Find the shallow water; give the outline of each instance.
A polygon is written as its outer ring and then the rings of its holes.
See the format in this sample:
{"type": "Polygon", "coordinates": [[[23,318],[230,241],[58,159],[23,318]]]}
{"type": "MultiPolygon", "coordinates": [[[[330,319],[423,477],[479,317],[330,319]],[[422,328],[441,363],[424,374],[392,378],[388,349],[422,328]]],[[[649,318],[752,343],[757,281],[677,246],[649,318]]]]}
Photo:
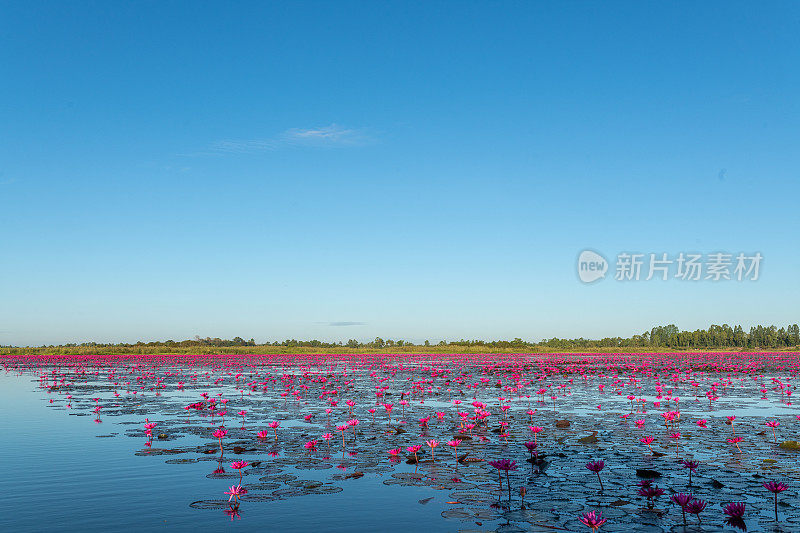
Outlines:
{"type": "Polygon", "coordinates": [[[671,380],[673,370],[647,375],[600,369],[595,363],[559,364],[563,372],[544,371],[520,358],[492,367],[495,355],[453,363],[443,358],[381,361],[353,358],[220,360],[90,361],[11,361],[0,376],[1,429],[4,445],[0,531],[88,531],[264,527],[296,531],[469,531],[588,531],[577,519],[584,511],[601,510],[608,521],[600,531],[684,531],[680,510],[668,502],[671,491],[691,492],[709,503],[701,515],[702,530],[691,515],[687,531],[722,531],[724,502],[746,501],[748,531],[800,531],[799,453],[778,448],[765,420],[779,420],[778,441],[798,438],[800,411],[790,402],[798,364],[760,373],[696,372],[671,380]],[[223,421],[183,407],[203,400],[201,394],[227,400],[222,460],[214,431],[223,421]],[[651,511],[637,492],[637,469],[658,470],[657,485],[665,490],[651,511]],[[471,412],[473,397],[487,404],[488,426],[461,430],[456,412],[471,412]],[[243,471],[242,484],[249,492],[233,510],[224,492],[240,481],[231,461],[251,462],[243,471]],[[526,461],[530,421],[544,429],[537,437],[544,462],[539,469],[526,461]],[[501,493],[497,471],[485,462],[501,458],[517,460],[518,470],[510,472],[511,495],[504,479],[501,493]],[[787,482],[790,488],[779,496],[779,524],[775,526],[772,497],[760,484],[771,479],[787,482]],[[457,450],[477,461],[457,465],[447,440],[471,432],[457,450]],[[394,403],[391,422],[375,397],[376,385],[389,387],[381,401],[394,403]],[[680,425],[667,431],[661,412],[681,409],[680,425]],[[584,463],[604,459],[603,489],[584,463]],[[700,461],[691,486],[678,457],[700,461]],[[360,420],[355,432],[347,429],[345,449],[336,426],[352,418],[360,420]],[[421,444],[419,465],[407,464],[407,445],[421,444]],[[507,405],[508,437],[500,437],[501,403],[507,405]],[[146,418],[157,424],[150,447],[143,426],[146,418]],[[743,438],[741,454],[725,440],[734,432],[743,438]],[[655,458],[639,440],[644,435],[653,435],[655,458]],[[632,406],[627,394],[646,400],[646,412],[632,406]],[[387,449],[402,447],[401,461],[390,461],[387,449]],[[434,464],[425,440],[438,439],[434,464]],[[277,443],[267,422],[280,420],[277,443]],[[711,402],[704,395],[715,382],[718,398],[711,402]],[[399,404],[401,392],[412,392],[404,409],[399,404]],[[417,419],[431,415],[428,429],[422,430],[417,419]],[[303,444],[318,438],[317,451],[308,451],[303,444]],[[515,373],[522,376],[522,388],[508,378],[515,373]],[[556,428],[555,420],[569,420],[570,428],[556,428]],[[667,434],[680,431],[679,448],[667,434]],[[597,443],[579,441],[596,431],[597,443]],[[708,429],[696,427],[698,418],[708,419],[708,429]],[[325,431],[334,435],[328,444],[320,438],[325,431]],[[269,438],[255,437],[259,430],[269,430],[269,438]],[[345,399],[356,401],[351,416],[345,399]],[[733,429],[724,417],[736,414],[733,429]],[[524,485],[527,491],[523,503],[518,490],[524,485]],[[656,384],[663,385],[662,398],[657,398],[656,384]],[[339,392],[320,399],[322,390],[339,392]],[[546,396],[535,393],[550,384],[546,396]],[[641,430],[632,422],[646,420],[641,430]],[[436,411],[447,413],[438,421],[436,411]]]}

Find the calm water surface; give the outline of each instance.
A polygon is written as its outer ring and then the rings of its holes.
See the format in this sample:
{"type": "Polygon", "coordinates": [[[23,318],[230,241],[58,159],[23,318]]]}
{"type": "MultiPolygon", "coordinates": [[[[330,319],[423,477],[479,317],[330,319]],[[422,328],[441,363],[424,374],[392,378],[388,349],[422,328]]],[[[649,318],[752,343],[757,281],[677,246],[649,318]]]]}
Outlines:
{"type": "MultiPolygon", "coordinates": [[[[93,416],[71,416],[67,410],[50,407],[48,394],[40,390],[36,376],[0,373],[0,432],[4,446],[0,484],[4,497],[0,507],[0,532],[153,530],[212,531],[260,527],[296,531],[380,531],[389,529],[413,531],[423,522],[427,531],[452,531],[454,526],[441,519],[442,506],[435,501],[422,505],[417,501],[432,496],[431,490],[383,485],[381,476],[372,475],[350,480],[344,491],[335,494],[309,495],[266,503],[241,504],[240,519],[233,520],[221,510],[196,510],[188,505],[199,500],[227,498],[223,493],[236,479],[207,479],[218,463],[165,464],[165,457],[136,456],[145,440],[126,437],[119,422],[136,422],[135,429],[141,429],[142,416],[103,417],[102,424],[95,424],[93,416]],[[119,433],[111,437],[99,436],[119,433]]],[[[232,461],[241,458],[231,453],[226,459],[232,461]]]]}
{"type": "Polygon", "coordinates": [[[589,531],[576,520],[585,510],[602,510],[608,521],[600,531],[684,532],[680,514],[668,500],[671,492],[690,492],[708,502],[701,527],[692,516],[687,531],[724,531],[722,505],[732,501],[746,501],[748,531],[800,531],[800,453],[778,449],[765,420],[779,420],[779,441],[799,438],[800,422],[792,397],[797,370],[796,355],[780,370],[757,375],[702,372],[639,377],[593,368],[588,374],[542,372],[540,367],[487,368],[483,362],[459,363],[456,374],[447,362],[417,361],[404,367],[335,361],[318,366],[201,364],[124,362],[98,365],[50,364],[0,372],[0,432],[3,436],[0,531],[223,530],[260,527],[278,530],[307,531],[589,531]],[[228,400],[223,458],[212,434],[223,420],[183,408],[203,400],[202,394],[228,400]],[[651,511],[637,494],[642,468],[659,472],[655,482],[666,491],[651,511]],[[232,515],[224,492],[239,479],[230,462],[249,461],[241,483],[249,492],[232,515]],[[460,426],[458,412],[473,412],[473,398],[486,403],[490,423],[468,431],[460,426]],[[500,488],[497,472],[485,462],[501,458],[515,459],[518,467],[510,476],[513,492],[500,488]],[[771,497],[760,484],[771,479],[787,482],[791,488],[780,495],[780,521],[775,524],[771,497]],[[538,438],[541,463],[531,464],[523,443],[531,440],[530,423],[544,427],[538,438]],[[584,464],[599,458],[605,461],[603,492],[584,464]],[[475,462],[457,464],[446,442],[458,435],[465,439],[458,449],[475,462]],[[254,435],[272,420],[281,420],[278,442],[254,435]],[[347,433],[345,450],[335,425],[359,418],[356,434],[347,433]],[[681,424],[667,430],[662,413],[680,407],[681,424]],[[678,458],[694,459],[701,463],[691,483],[678,458]],[[420,465],[408,464],[406,446],[421,443],[420,465]],[[374,394],[383,387],[387,393],[380,401],[394,404],[391,422],[374,394]],[[143,427],[146,418],[158,424],[150,448],[143,427]],[[726,441],[734,433],[743,437],[742,454],[726,441]],[[653,456],[638,440],[645,435],[654,435],[653,456]],[[439,440],[434,464],[425,440],[439,440]],[[401,461],[389,461],[387,449],[401,448],[401,461]],[[405,409],[399,404],[402,392],[413,392],[405,409]],[[317,450],[309,452],[302,444],[318,438],[317,450]],[[667,434],[676,431],[682,433],[677,447],[667,434]],[[53,376],[65,377],[66,383],[52,388],[53,376]],[[629,394],[643,400],[642,407],[632,407],[629,394]],[[332,432],[330,453],[321,435],[332,432]],[[705,430],[694,424],[700,417],[709,420],[705,430]],[[500,421],[508,421],[507,436],[501,436],[500,421]],[[419,418],[430,416],[429,427],[421,428],[419,418]],[[345,399],[356,401],[351,415],[345,399]],[[724,417],[736,414],[733,428],[724,417]],[[245,409],[244,430],[238,412],[245,409]],[[569,427],[556,427],[558,421],[569,421],[569,427]],[[705,394],[715,390],[713,403],[705,394]],[[641,429],[632,422],[645,420],[641,429]]]}

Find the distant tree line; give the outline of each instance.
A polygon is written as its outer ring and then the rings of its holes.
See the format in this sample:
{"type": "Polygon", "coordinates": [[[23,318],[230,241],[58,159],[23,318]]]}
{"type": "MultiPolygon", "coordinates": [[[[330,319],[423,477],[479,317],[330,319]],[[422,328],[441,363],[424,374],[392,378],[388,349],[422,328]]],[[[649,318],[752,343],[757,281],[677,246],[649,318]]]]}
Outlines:
{"type": "Polygon", "coordinates": [[[613,348],[650,348],[693,349],[723,348],[764,349],[800,347],[800,327],[796,324],[784,327],[758,325],[753,327],[747,332],[739,325],[732,327],[727,324],[712,325],[706,330],[682,331],[675,324],[657,326],[648,331],[628,337],[608,337],[601,339],[589,339],[581,338],[569,339],[553,338],[535,342],[520,339],[487,341],[477,340],[440,341],[434,344],[427,340],[418,345],[408,341],[377,338],[369,342],[361,342],[355,339],[333,342],[289,339],[282,341],[258,343],[252,338],[246,341],[241,337],[225,339],[197,336],[193,339],[178,341],[174,340],[130,343],[73,343],[48,347],[53,348],[162,348],[171,349],[246,347],[319,348],[384,349],[396,350],[405,347],[462,347],[510,350],[534,350],[538,348],[570,350],[613,348]]]}
{"type": "Polygon", "coordinates": [[[580,339],[561,339],[555,338],[542,341],[536,345],[552,348],[567,348],[646,347],[683,348],[732,348],[755,349],[796,347],[800,345],[800,327],[796,324],[783,327],[758,325],[750,328],[748,333],[739,325],[732,327],[727,324],[719,325],[711,325],[707,330],[699,329],[692,331],[682,331],[673,324],[665,326],[657,326],[641,334],[626,338],[616,337],[597,340],[580,339]]]}

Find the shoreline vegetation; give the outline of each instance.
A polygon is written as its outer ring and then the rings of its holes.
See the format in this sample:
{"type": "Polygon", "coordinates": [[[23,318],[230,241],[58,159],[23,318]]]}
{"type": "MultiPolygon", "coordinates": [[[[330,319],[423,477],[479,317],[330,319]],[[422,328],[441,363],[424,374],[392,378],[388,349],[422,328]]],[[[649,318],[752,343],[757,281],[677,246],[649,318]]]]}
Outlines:
{"type": "Polygon", "coordinates": [[[93,342],[32,347],[0,346],[0,356],[49,355],[244,355],[301,354],[536,354],[565,353],[657,353],[797,351],[800,346],[800,328],[796,323],[787,327],[767,326],[754,326],[746,333],[741,326],[724,326],[711,325],[707,330],[681,331],[675,325],[657,326],[646,332],[627,338],[618,337],[599,339],[546,339],[539,342],[531,342],[520,339],[488,341],[476,340],[443,341],[433,344],[428,340],[418,345],[407,341],[377,338],[373,341],[364,343],[351,338],[346,342],[303,341],[293,340],[258,343],[253,339],[246,341],[240,337],[229,340],[209,337],[180,341],[121,343],[99,343],[93,342]]]}

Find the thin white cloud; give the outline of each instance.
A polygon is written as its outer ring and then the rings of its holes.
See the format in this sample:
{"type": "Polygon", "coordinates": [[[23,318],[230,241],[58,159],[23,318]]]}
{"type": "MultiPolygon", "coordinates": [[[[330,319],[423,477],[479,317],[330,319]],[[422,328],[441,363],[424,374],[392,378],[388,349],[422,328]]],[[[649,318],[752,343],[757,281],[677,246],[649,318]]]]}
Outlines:
{"type": "Polygon", "coordinates": [[[233,153],[250,153],[270,150],[274,150],[280,146],[277,142],[269,140],[223,140],[212,143],[211,148],[212,152],[233,153]]]}
{"type": "Polygon", "coordinates": [[[359,326],[363,326],[368,324],[366,322],[354,321],[333,321],[329,322],[315,322],[315,324],[320,325],[325,325],[333,327],[340,327],[359,326]]]}
{"type": "Polygon", "coordinates": [[[275,150],[282,148],[303,146],[318,147],[355,146],[366,144],[372,139],[361,129],[346,128],[333,124],[328,126],[308,129],[296,128],[289,129],[274,137],[264,139],[236,140],[232,139],[219,141],[212,143],[211,148],[215,153],[251,153],[275,150]]]}

